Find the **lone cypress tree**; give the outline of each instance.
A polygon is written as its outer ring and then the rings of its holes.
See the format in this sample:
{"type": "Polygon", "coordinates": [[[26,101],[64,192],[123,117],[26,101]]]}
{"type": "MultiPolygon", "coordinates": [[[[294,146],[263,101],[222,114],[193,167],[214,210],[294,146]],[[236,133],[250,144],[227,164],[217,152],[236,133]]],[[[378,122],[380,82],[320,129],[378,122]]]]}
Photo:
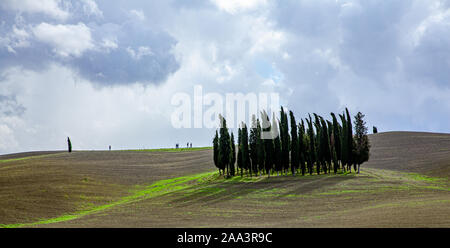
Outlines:
{"type": "Polygon", "coordinates": [[[72,152],[72,142],[70,142],[70,138],[68,136],[67,138],[67,148],[69,152],[72,152]]]}
{"type": "Polygon", "coordinates": [[[219,114],[219,118],[221,123],[220,131],[219,144],[219,149],[218,160],[220,168],[224,171],[226,168],[227,170],[227,175],[228,177],[230,173],[229,166],[231,159],[230,160],[231,149],[230,138],[225,118],[219,114]]]}
{"type": "Polygon", "coordinates": [[[291,152],[291,171],[294,176],[295,176],[295,172],[299,166],[299,144],[297,130],[297,126],[296,122],[295,117],[292,111],[289,112],[290,115],[291,133],[291,144],[290,148],[291,152]]]}
{"type": "Polygon", "coordinates": [[[68,152],[71,153],[72,151],[72,146],[71,141],[69,137],[67,137],[68,147],[68,152]]]}
{"type": "Polygon", "coordinates": [[[258,136],[257,131],[258,133],[257,126],[257,121],[255,115],[252,115],[252,124],[250,132],[249,145],[249,150],[251,163],[250,170],[250,175],[254,172],[256,176],[257,175],[258,165],[257,143],[258,136]]]}
{"type": "Polygon", "coordinates": [[[379,133],[378,132],[377,127],[375,126],[373,126],[373,134],[379,133]]]}
{"type": "Polygon", "coordinates": [[[354,147],[356,157],[354,162],[357,166],[357,172],[359,175],[360,169],[360,165],[365,162],[368,161],[369,157],[369,153],[370,147],[369,140],[367,134],[367,129],[366,124],[364,120],[365,115],[360,112],[359,111],[355,117],[354,123],[355,125],[355,136],[354,141],[355,149],[354,147]]]}
{"type": "Polygon", "coordinates": [[[216,130],[214,139],[213,140],[213,158],[215,166],[219,169],[219,174],[221,174],[219,165],[218,161],[219,145],[219,140],[218,131],[216,130]]]}
{"type": "Polygon", "coordinates": [[[234,137],[233,133],[231,132],[230,144],[231,148],[230,160],[230,172],[231,176],[235,176],[235,171],[236,153],[236,149],[234,137]]]}

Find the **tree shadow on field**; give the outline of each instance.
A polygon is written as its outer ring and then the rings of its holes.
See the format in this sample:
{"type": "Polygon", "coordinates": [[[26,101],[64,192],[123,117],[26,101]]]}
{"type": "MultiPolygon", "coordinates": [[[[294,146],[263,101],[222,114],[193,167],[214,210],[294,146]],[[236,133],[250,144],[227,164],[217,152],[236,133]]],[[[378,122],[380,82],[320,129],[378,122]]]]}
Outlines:
{"type": "Polygon", "coordinates": [[[289,191],[280,194],[277,198],[284,198],[291,195],[305,195],[318,190],[323,189],[330,188],[336,185],[349,180],[355,179],[355,176],[347,176],[333,175],[327,174],[329,175],[317,175],[313,176],[310,180],[303,180],[295,181],[289,184],[289,191]]]}
{"type": "Polygon", "coordinates": [[[256,196],[263,197],[267,196],[275,200],[286,197],[289,195],[304,195],[321,188],[327,188],[354,178],[353,176],[318,175],[304,177],[300,176],[274,176],[269,178],[265,178],[260,181],[252,182],[235,182],[227,181],[214,183],[210,183],[204,186],[193,186],[179,192],[172,194],[173,198],[170,203],[180,207],[196,205],[202,205],[211,206],[215,204],[222,203],[232,200],[248,197],[256,196]]]}

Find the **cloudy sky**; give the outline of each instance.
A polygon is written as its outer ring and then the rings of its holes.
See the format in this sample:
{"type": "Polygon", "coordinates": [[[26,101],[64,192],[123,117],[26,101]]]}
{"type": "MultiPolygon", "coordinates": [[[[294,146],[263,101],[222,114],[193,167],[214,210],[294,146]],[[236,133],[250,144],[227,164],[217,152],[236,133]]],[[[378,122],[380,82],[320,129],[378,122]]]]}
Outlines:
{"type": "Polygon", "coordinates": [[[450,1],[442,0],[380,1],[370,0],[284,0],[280,1],[258,0],[162,0],[158,1],[112,0],[0,0],[0,154],[33,150],[66,149],[66,136],[71,137],[75,149],[106,149],[109,144],[115,149],[171,147],[178,142],[185,145],[189,140],[195,146],[210,145],[214,129],[202,128],[174,128],[171,123],[171,115],[176,107],[171,104],[171,99],[175,93],[184,92],[193,95],[194,85],[202,85],[204,93],[211,92],[222,94],[240,92],[244,93],[275,92],[279,94],[281,104],[294,111],[299,119],[311,111],[328,117],[330,112],[342,112],[346,105],[353,115],[358,111],[365,113],[368,126],[376,125],[380,131],[403,130],[445,132],[450,131],[450,1]]]}

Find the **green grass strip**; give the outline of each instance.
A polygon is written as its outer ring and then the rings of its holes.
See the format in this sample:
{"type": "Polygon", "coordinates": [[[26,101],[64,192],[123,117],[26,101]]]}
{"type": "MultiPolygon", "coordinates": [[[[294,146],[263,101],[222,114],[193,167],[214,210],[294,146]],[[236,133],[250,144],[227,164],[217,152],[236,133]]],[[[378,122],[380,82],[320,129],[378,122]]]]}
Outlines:
{"type": "Polygon", "coordinates": [[[178,152],[189,151],[208,150],[212,149],[212,147],[194,147],[192,148],[167,148],[149,149],[140,149],[122,150],[123,151],[131,151],[148,152],[178,152]]]}
{"type": "Polygon", "coordinates": [[[31,226],[55,223],[73,220],[85,216],[103,211],[114,207],[147,199],[175,192],[175,191],[187,189],[193,185],[191,185],[186,183],[195,182],[201,182],[203,178],[209,177],[218,172],[208,172],[204,173],[188,176],[186,176],[163,180],[158,181],[148,186],[144,186],[143,189],[134,190],[131,195],[123,197],[121,199],[105,205],[96,206],[90,209],[68,214],[53,218],[41,220],[36,222],[28,223],[4,224],[0,224],[0,228],[12,228],[27,227],[31,226]]]}

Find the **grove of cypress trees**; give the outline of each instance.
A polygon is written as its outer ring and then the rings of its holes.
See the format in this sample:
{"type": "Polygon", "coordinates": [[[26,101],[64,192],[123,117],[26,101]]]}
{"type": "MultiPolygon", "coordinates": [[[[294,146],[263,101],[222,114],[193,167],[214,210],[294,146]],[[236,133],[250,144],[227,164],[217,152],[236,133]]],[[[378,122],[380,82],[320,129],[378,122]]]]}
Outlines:
{"type": "MultiPolygon", "coordinates": [[[[369,159],[369,151],[370,147],[364,115],[359,112],[355,116],[355,136],[353,136],[353,126],[348,108],[339,115],[342,125],[338,121],[335,114],[331,112],[332,122],[314,113],[314,121],[310,113],[305,124],[303,119],[297,124],[293,111],[289,111],[290,125],[288,121],[287,111],[281,106],[279,121],[273,113],[272,122],[265,111],[261,112],[261,120],[252,115],[252,125],[249,138],[247,125],[243,121],[238,130],[238,141],[236,146],[233,133],[228,130],[225,118],[219,115],[221,122],[220,130],[215,132],[215,136],[213,140],[214,158],[214,163],[217,168],[229,177],[235,176],[237,167],[239,169],[242,177],[245,169],[252,177],[252,173],[258,174],[267,173],[269,178],[274,169],[278,176],[280,171],[286,175],[290,168],[294,177],[297,171],[303,175],[308,171],[312,175],[314,171],[314,164],[319,175],[322,171],[326,174],[331,172],[332,166],[336,175],[339,168],[350,171],[352,166],[358,174],[360,165],[369,159]]],[[[73,149],[68,136],[69,153],[73,149]]]]}
{"type": "Polygon", "coordinates": [[[291,144],[290,148],[291,152],[291,171],[294,176],[295,176],[295,172],[299,166],[299,147],[298,149],[299,144],[297,130],[297,126],[296,121],[294,115],[292,111],[289,112],[290,115],[291,133],[291,144]]]}

